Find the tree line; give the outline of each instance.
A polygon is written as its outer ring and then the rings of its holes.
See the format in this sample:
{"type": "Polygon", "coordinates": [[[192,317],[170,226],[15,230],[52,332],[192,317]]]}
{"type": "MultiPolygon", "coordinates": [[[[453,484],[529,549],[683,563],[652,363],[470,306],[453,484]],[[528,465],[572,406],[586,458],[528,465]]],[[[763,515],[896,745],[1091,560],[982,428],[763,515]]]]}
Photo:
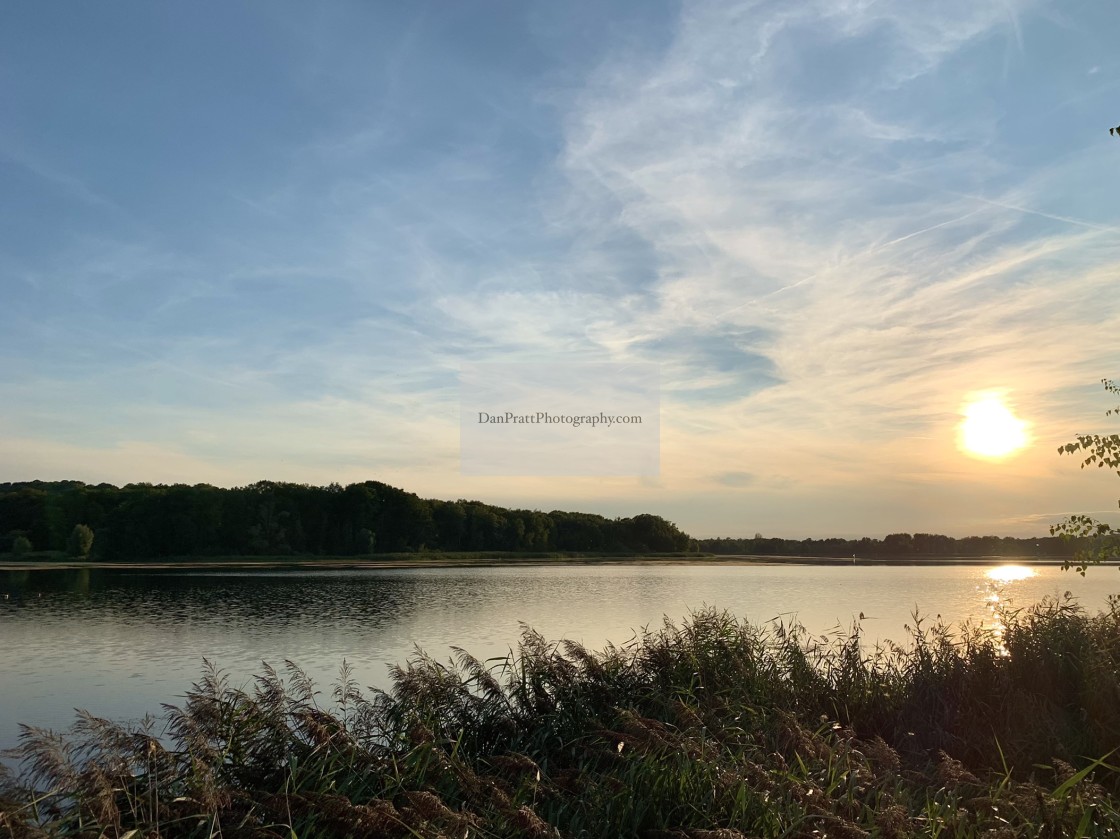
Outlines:
{"type": "Polygon", "coordinates": [[[701,551],[722,555],[887,558],[891,559],[949,557],[963,558],[997,556],[1065,558],[1074,556],[1082,545],[1082,540],[1072,540],[1054,536],[1031,538],[988,536],[974,536],[958,538],[938,534],[918,533],[893,533],[881,539],[864,538],[858,539],[827,538],[823,539],[803,539],[767,538],[757,534],[752,538],[719,538],[698,540],[698,547],[701,551]]]}
{"type": "Polygon", "coordinates": [[[262,556],[295,555],[347,556],[394,552],[444,551],[579,552],[675,552],[689,549],[691,538],[662,517],[647,514],[611,519],[588,513],[507,509],[476,501],[423,499],[409,492],[375,481],[325,487],[264,481],[237,488],[220,488],[209,485],[87,484],[77,481],[0,483],[0,552],[61,551],[103,559],[125,560],[198,556],[262,556]]]}
{"type": "Polygon", "coordinates": [[[427,499],[378,481],[322,486],[264,481],[232,489],[208,485],[88,484],[76,481],[0,483],[0,553],[48,551],[107,560],[129,560],[200,556],[350,556],[421,551],[546,553],[553,552],[653,553],[695,551],[721,555],[890,558],[1014,556],[1073,557],[1086,540],[1055,536],[1032,538],[977,536],[960,538],[928,533],[894,533],[880,539],[795,539],[762,537],[693,539],[664,518],[648,514],[612,519],[590,513],[509,509],[476,501],[427,499]]]}

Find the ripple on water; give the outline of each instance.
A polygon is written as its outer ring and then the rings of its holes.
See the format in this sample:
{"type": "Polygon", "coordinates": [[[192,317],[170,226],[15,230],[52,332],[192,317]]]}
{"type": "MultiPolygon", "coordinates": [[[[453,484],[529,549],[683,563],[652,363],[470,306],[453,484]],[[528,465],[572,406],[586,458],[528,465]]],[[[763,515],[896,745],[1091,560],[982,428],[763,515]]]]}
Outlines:
{"type": "Polygon", "coordinates": [[[527,622],[550,639],[571,638],[596,649],[609,640],[622,643],[643,627],[657,628],[665,615],[677,621],[701,606],[724,608],[755,622],[800,620],[814,635],[847,631],[862,612],[862,638],[869,644],[885,638],[903,642],[914,611],[950,621],[992,621],[995,602],[1021,605],[1071,589],[1090,607],[1099,607],[1120,584],[1120,575],[1102,573],[1087,579],[1049,567],[1012,572],[1010,563],[997,567],[755,566],[552,566],[541,568],[406,569],[367,571],[149,573],[44,571],[24,574],[19,585],[0,572],[0,589],[12,595],[0,608],[0,672],[18,676],[0,681],[0,748],[14,744],[18,721],[58,727],[71,723],[75,706],[114,718],[136,718],[182,696],[200,675],[203,656],[229,671],[233,682],[241,685],[267,661],[279,666],[287,658],[305,667],[321,686],[329,687],[344,657],[353,665],[359,684],[386,686],[388,666],[406,659],[416,644],[443,658],[458,644],[480,658],[504,654],[527,622]]]}

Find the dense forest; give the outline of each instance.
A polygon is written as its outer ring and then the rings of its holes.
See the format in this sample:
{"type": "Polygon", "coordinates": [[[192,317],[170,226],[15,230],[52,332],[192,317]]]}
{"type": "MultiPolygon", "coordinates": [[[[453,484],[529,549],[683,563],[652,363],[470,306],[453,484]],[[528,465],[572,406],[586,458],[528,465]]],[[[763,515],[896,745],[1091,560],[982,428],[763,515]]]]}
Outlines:
{"type": "Polygon", "coordinates": [[[287,483],[262,482],[230,489],[204,485],[88,485],[77,481],[0,483],[0,552],[60,551],[102,559],[141,559],[192,556],[365,555],[374,553],[427,551],[604,552],[670,552],[688,550],[690,538],[671,523],[653,514],[611,519],[594,514],[503,509],[476,501],[434,501],[375,481],[322,487],[287,483]]]}
{"type": "Polygon", "coordinates": [[[611,519],[588,513],[507,509],[475,501],[426,499],[377,481],[323,487],[286,483],[262,482],[230,489],[206,485],[98,484],[36,481],[0,484],[0,553],[61,552],[100,559],[122,560],[196,556],[348,556],[421,551],[661,553],[693,550],[720,555],[892,558],[1010,556],[1069,557],[1080,545],[1057,538],[968,537],[899,533],[880,539],[838,539],[728,538],[695,540],[661,517],[647,514],[611,519]]]}

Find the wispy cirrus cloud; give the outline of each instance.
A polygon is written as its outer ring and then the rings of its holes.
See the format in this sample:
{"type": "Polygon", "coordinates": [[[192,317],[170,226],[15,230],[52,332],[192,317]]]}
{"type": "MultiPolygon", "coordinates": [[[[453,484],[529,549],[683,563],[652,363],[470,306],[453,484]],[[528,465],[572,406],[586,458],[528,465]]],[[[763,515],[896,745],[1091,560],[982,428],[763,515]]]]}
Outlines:
{"type": "MultiPolygon", "coordinates": [[[[1003,157],[1017,139],[1000,133],[999,112],[954,90],[916,109],[912,98],[960,72],[956,67],[1001,38],[1023,51],[1019,11],[998,4],[913,11],[889,4],[809,7],[688,5],[673,45],[660,62],[605,67],[569,116],[565,168],[590,218],[612,217],[619,236],[634,234],[657,253],[657,274],[642,281],[659,305],[615,326],[632,352],[661,344],[665,335],[691,331],[697,349],[721,329],[766,330],[759,352],[775,372],[771,388],[728,393],[724,413],[697,404],[683,387],[672,410],[678,418],[702,414],[701,431],[680,440],[696,480],[732,452],[749,457],[751,470],[810,487],[854,483],[865,488],[869,509],[900,473],[943,474],[946,448],[899,442],[950,438],[959,403],[970,391],[999,386],[1013,393],[1045,438],[1072,418],[1056,411],[1049,394],[1094,377],[1116,357],[1119,307],[1107,291],[1117,256],[1116,216],[1103,206],[1088,215],[1062,210],[1057,181],[1082,167],[1105,166],[1101,147],[1037,170],[1013,170],[1003,157]],[[844,62],[842,83],[832,84],[828,55],[850,56],[857,49],[862,59],[844,62]],[[939,114],[937,99],[956,96],[958,107],[939,114]]],[[[1006,83],[996,74],[979,82],[990,93],[1006,83]]]]}

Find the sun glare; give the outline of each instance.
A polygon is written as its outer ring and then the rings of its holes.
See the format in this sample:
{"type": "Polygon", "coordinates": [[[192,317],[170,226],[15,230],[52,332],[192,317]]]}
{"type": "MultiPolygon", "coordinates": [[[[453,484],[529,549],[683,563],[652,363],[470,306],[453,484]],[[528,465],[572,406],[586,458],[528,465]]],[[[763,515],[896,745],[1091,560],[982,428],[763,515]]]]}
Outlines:
{"type": "Polygon", "coordinates": [[[1014,415],[997,395],[985,395],[966,405],[962,411],[964,417],[959,427],[959,447],[968,455],[983,458],[1003,458],[1013,454],[1026,446],[1028,441],[1025,422],[1014,415]]]}
{"type": "Polygon", "coordinates": [[[1002,565],[988,570],[984,575],[989,579],[995,582],[1003,583],[1019,581],[1036,575],[1035,571],[1027,566],[1017,565],[1002,565]]]}

